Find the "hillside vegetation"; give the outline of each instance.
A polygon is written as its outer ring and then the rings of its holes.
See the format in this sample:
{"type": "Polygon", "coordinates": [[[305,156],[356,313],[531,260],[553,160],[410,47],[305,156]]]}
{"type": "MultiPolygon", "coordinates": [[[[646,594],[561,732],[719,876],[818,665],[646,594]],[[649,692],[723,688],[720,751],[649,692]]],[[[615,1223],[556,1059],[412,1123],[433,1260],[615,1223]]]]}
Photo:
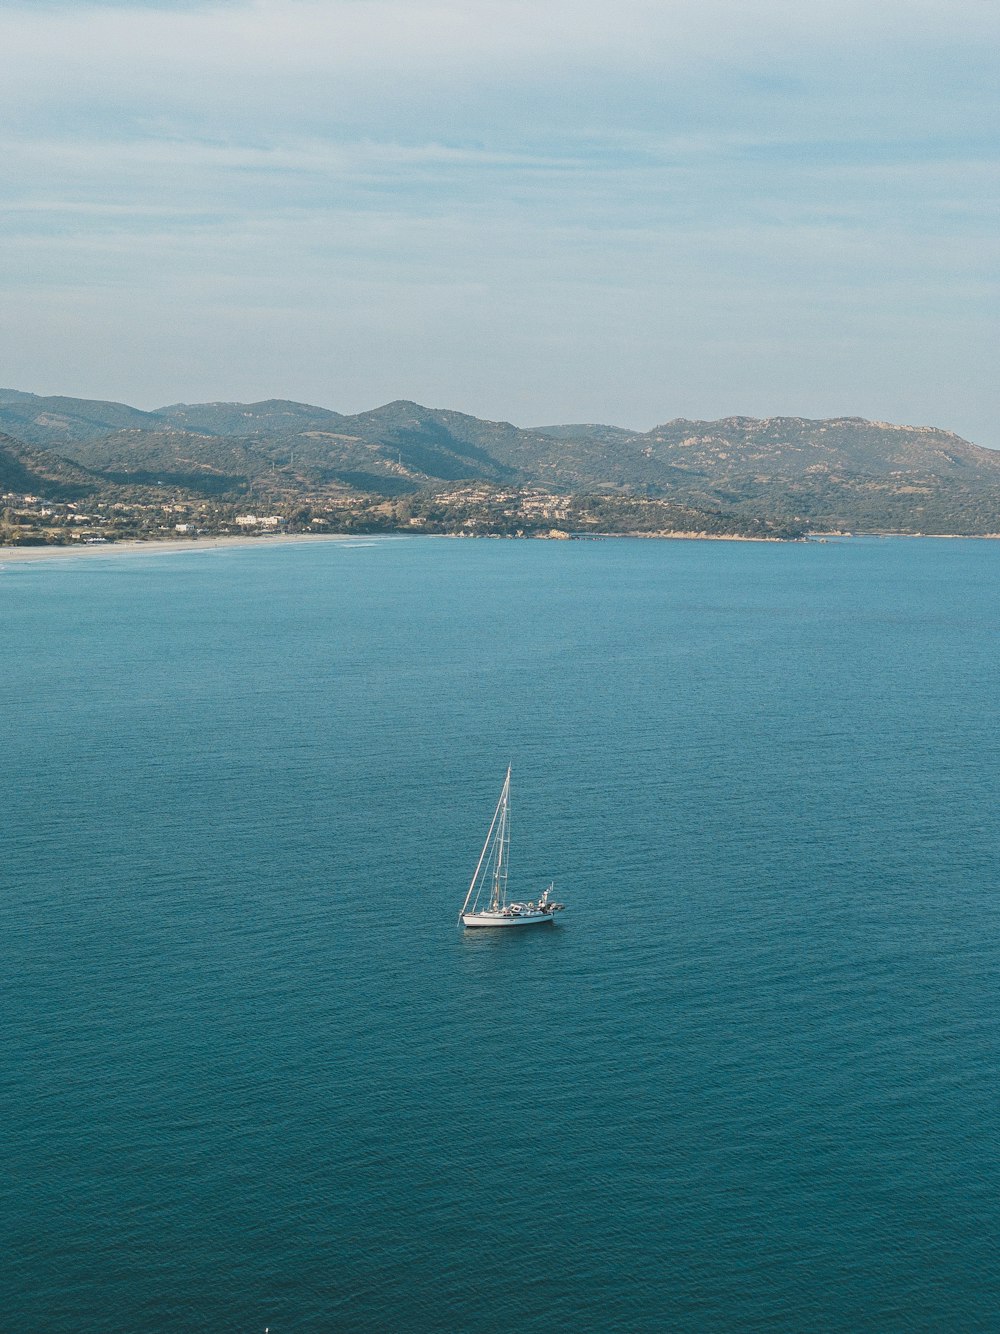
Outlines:
{"type": "Polygon", "coordinates": [[[237,508],[250,503],[306,513],[310,523],[344,522],[348,513],[374,527],[400,525],[435,530],[433,514],[448,512],[454,529],[533,531],[530,515],[538,513],[538,523],[615,531],[667,531],[683,520],[683,530],[753,536],[787,536],[818,530],[983,533],[1000,532],[1000,451],[984,450],[944,430],[843,418],[824,420],[734,417],[708,423],[677,418],[643,433],[603,424],[571,424],[528,429],[401,400],[355,415],[279,399],[240,403],[173,404],[147,413],[123,404],[0,390],[0,477],[5,492],[58,496],[105,494],[116,498],[208,500],[237,508]]]}

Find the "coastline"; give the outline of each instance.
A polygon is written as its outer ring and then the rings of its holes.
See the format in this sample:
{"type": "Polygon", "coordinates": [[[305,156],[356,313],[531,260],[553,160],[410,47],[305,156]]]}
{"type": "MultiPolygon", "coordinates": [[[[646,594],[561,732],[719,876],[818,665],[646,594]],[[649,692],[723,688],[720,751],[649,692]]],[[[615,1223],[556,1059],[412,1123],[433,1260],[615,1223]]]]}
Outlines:
{"type": "MultiPolygon", "coordinates": [[[[665,530],[622,533],[605,533],[592,535],[604,539],[621,537],[656,540],[695,541],[719,541],[765,543],[778,543],[797,542],[804,539],[769,536],[736,534],[719,534],[691,531],[675,531],[665,530]]],[[[586,540],[591,534],[582,534],[581,539],[586,540]]]]}
{"type": "MultiPolygon", "coordinates": [[[[383,533],[306,533],[276,534],[265,537],[237,535],[196,538],[129,540],[88,545],[0,546],[0,564],[43,561],[50,559],[84,559],[108,556],[174,553],[278,545],[329,542],[362,542],[384,537],[459,537],[453,534],[387,532],[383,533]]],[[[800,538],[790,538],[677,531],[653,532],[560,534],[562,540],[612,540],[624,538],[648,540],[770,543],[819,542],[843,537],[927,538],[939,540],[1000,540],[1000,533],[971,534],[928,533],[924,534],[880,532],[874,533],[809,533],[800,538]]],[[[523,540],[556,540],[548,534],[523,540]]],[[[479,540],[498,540],[491,537],[479,540]]]]}
{"type": "MultiPolygon", "coordinates": [[[[9,562],[35,562],[48,559],[89,558],[112,555],[156,554],[320,542],[356,542],[388,537],[460,538],[468,541],[468,535],[452,534],[387,532],[383,533],[346,533],[332,534],[299,533],[258,536],[232,535],[215,537],[141,540],[131,539],[118,542],[27,546],[0,546],[0,565],[9,562]]],[[[612,540],[621,538],[651,540],[761,542],[778,543],[795,539],[677,531],[658,532],[559,534],[561,540],[612,540]]],[[[484,535],[476,540],[557,540],[549,534],[541,534],[536,537],[512,539],[484,535]]]]}
{"type": "Polygon", "coordinates": [[[365,540],[374,535],[293,533],[261,537],[235,535],[214,537],[140,540],[129,540],[88,545],[0,546],[0,563],[43,560],[53,558],[88,558],[112,555],[158,554],[311,542],[336,542],[365,540]]]}

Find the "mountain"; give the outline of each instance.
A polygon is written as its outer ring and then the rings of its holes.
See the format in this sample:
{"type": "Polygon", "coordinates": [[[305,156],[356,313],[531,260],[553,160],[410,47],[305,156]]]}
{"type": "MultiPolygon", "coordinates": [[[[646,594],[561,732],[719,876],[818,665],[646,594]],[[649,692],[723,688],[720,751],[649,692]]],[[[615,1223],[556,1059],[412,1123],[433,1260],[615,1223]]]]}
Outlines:
{"type": "Polygon", "coordinates": [[[120,403],[88,400],[65,397],[42,397],[10,390],[0,390],[0,431],[7,432],[26,443],[59,450],[68,442],[93,439],[119,429],[154,429],[161,424],[155,414],[147,413],[120,403]]]}
{"type": "Polygon", "coordinates": [[[875,475],[917,474],[966,480],[973,476],[1000,481],[1000,453],[975,446],[953,434],[936,428],[901,426],[855,418],[816,420],[797,418],[757,419],[733,416],[713,423],[676,419],[633,439],[646,457],[715,477],[742,475],[800,476],[817,471],[865,473],[875,475]]]}
{"type": "Polygon", "coordinates": [[[147,430],[126,429],[88,440],[68,442],[65,447],[67,457],[118,485],[186,488],[201,495],[217,495],[243,491],[248,480],[265,472],[270,466],[269,457],[251,443],[224,438],[213,438],[159,426],[147,430]]]}
{"type": "Polygon", "coordinates": [[[521,431],[509,423],[487,421],[453,411],[430,409],[409,401],[396,401],[376,409],[342,419],[339,428],[340,434],[363,441],[388,456],[395,452],[399,461],[412,471],[427,477],[450,481],[466,479],[515,480],[519,470],[500,461],[504,453],[515,452],[522,438],[533,439],[533,433],[521,431]]]}
{"type": "Polygon", "coordinates": [[[36,448],[0,432],[0,493],[36,494],[53,499],[71,500],[95,493],[102,487],[103,479],[82,469],[49,451],[36,448]]]}
{"type": "Polygon", "coordinates": [[[780,514],[807,527],[877,531],[977,533],[1000,531],[1000,451],[985,450],[938,428],[901,426],[855,418],[816,420],[797,418],[756,419],[736,417],[710,423],[679,419],[657,427],[635,440],[651,467],[682,469],[690,494],[708,494],[736,515],[780,514]]]}
{"type": "Polygon", "coordinates": [[[533,429],[519,428],[508,422],[485,420],[451,410],[427,408],[409,401],[398,401],[342,420],[338,431],[366,442],[386,455],[396,451],[398,460],[415,474],[446,481],[478,479],[513,485],[540,485],[566,489],[669,485],[674,479],[671,468],[650,467],[632,444],[637,434],[622,430],[620,437],[607,434],[617,428],[598,428],[604,434],[596,438],[573,435],[562,438],[533,429]]]}
{"type": "Polygon", "coordinates": [[[0,427],[29,446],[51,451],[113,486],[185,490],[193,495],[235,501],[250,494],[292,504],[355,495],[396,498],[474,484],[568,495],[642,500],[681,507],[695,515],[731,515],[744,524],[761,521],[788,528],[977,532],[1000,531],[1000,451],[985,450],[938,428],[902,426],[850,417],[831,419],[730,417],[716,421],[670,420],[644,433],[604,424],[571,424],[529,429],[401,399],[355,415],[276,398],[252,403],[174,404],[146,413],[122,404],[28,394],[6,389],[0,392],[0,427]]]}
{"type": "Polygon", "coordinates": [[[176,404],[157,409],[152,415],[175,428],[204,435],[229,436],[256,438],[280,436],[305,430],[336,430],[343,417],[334,411],[286,400],[266,400],[249,404],[223,402],[200,404],[176,404]]]}
{"type": "Polygon", "coordinates": [[[531,428],[533,433],[561,440],[591,440],[606,444],[622,443],[635,437],[636,433],[625,428],[602,424],[569,424],[565,425],[545,426],[531,428]]]}

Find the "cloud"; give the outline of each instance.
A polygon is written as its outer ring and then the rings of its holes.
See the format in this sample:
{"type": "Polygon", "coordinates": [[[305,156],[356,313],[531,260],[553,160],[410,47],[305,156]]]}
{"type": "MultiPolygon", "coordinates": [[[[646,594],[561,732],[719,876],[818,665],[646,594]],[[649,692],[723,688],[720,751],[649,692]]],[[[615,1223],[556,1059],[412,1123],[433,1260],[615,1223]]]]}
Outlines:
{"type": "Polygon", "coordinates": [[[0,353],[24,386],[139,396],[152,401],[236,392],[320,398],[325,365],[335,357],[343,375],[335,406],[360,406],[401,392],[527,420],[557,416],[620,417],[638,425],[680,411],[749,410],[834,409],[917,419],[919,410],[986,440],[999,403],[985,381],[974,397],[956,367],[977,365],[996,288],[997,147],[990,133],[1000,6],[976,0],[835,0],[817,7],[777,0],[572,0],[237,0],[228,4],[77,4],[6,4],[0,11],[6,77],[0,89],[0,290],[8,315],[0,353]],[[930,372],[930,347],[953,376],[949,383],[930,372]]]}
{"type": "Polygon", "coordinates": [[[317,98],[342,111],[359,96],[368,107],[384,99],[431,106],[456,91],[493,98],[504,90],[530,87],[538,98],[582,79],[597,81],[593,91],[625,79],[645,92],[660,78],[678,79],[686,86],[714,73],[742,71],[776,88],[775,78],[822,77],[823,65],[892,77],[914,59],[942,61],[959,50],[968,70],[989,69],[986,43],[1000,35],[997,5],[955,0],[948,7],[927,0],[809,5],[770,0],[747,5],[731,0],[619,0],[437,0],[258,0],[254,3],[174,7],[16,6],[0,13],[0,39],[7,55],[6,98],[35,107],[52,98],[103,105],[171,103],[188,113],[225,105],[238,93],[250,118],[274,96],[286,97],[293,83],[309,114],[317,114],[317,98]]]}

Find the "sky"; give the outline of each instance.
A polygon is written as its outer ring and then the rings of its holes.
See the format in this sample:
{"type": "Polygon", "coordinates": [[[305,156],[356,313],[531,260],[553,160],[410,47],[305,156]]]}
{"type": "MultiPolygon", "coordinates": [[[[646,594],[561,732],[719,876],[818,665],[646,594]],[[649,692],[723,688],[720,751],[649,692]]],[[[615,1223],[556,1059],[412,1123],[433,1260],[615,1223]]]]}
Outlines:
{"type": "Polygon", "coordinates": [[[850,415],[951,429],[980,444],[1000,447],[998,347],[998,72],[1000,0],[390,0],[162,0],[158,3],[0,0],[0,385],[34,392],[116,399],[149,408],[179,401],[293,398],[353,413],[399,397],[526,425],[601,421],[644,430],[675,417],[850,415]]]}

